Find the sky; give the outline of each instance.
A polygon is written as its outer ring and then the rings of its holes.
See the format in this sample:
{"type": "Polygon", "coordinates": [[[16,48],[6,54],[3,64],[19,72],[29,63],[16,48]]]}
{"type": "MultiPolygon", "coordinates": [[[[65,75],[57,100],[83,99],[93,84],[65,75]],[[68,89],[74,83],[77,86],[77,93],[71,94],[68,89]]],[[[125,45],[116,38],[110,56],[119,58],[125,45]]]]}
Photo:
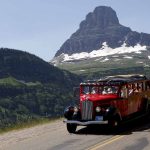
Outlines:
{"type": "Polygon", "coordinates": [[[29,53],[34,54],[46,61],[50,61],[54,56],[56,52],[62,45],[79,27],[80,22],[85,19],[86,15],[94,10],[98,6],[109,6],[113,8],[116,12],[119,19],[120,24],[129,27],[134,31],[142,32],[150,34],[150,22],[149,18],[150,14],[150,0],[0,0],[0,47],[7,48],[11,48],[29,52],[29,53]]]}

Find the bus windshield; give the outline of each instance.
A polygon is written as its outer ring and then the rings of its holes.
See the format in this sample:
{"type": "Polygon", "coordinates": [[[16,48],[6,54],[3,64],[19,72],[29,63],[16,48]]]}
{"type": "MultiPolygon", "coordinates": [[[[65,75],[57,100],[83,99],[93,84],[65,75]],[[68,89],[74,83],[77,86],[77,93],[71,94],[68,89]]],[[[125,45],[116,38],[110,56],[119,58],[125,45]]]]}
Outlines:
{"type": "Polygon", "coordinates": [[[82,88],[81,93],[84,94],[99,94],[103,95],[108,94],[117,94],[118,92],[119,87],[117,86],[97,86],[86,85],[82,86],[82,88]]]}

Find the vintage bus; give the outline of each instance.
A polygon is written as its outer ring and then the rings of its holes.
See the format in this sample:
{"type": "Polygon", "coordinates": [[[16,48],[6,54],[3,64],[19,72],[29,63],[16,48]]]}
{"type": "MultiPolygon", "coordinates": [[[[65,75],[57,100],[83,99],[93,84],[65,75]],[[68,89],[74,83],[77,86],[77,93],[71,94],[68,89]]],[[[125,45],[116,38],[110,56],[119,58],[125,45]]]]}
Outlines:
{"type": "Polygon", "coordinates": [[[78,125],[89,126],[87,125],[96,124],[107,124],[111,126],[117,126],[122,122],[127,119],[128,119],[142,115],[148,113],[150,108],[150,80],[149,80],[143,75],[119,75],[117,76],[110,76],[102,79],[96,80],[92,80],[94,81],[89,80],[85,82],[80,84],[80,92],[79,105],[77,106],[70,106],[65,109],[64,114],[65,118],[67,118],[63,121],[66,123],[68,132],[70,133],[74,133],[75,132],[78,125]]]}

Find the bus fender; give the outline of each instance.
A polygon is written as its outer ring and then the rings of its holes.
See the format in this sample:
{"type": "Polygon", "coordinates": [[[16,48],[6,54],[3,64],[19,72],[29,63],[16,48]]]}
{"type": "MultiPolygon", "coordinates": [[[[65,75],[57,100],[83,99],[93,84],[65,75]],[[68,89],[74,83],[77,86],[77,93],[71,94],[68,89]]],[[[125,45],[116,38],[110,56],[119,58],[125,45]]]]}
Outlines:
{"type": "Polygon", "coordinates": [[[81,118],[81,114],[79,110],[75,111],[76,106],[68,106],[70,107],[66,107],[66,109],[64,111],[64,117],[69,120],[73,120],[71,119],[75,120],[79,120],[81,118]]]}
{"type": "Polygon", "coordinates": [[[69,120],[71,120],[74,112],[74,106],[69,106],[65,108],[64,113],[64,117],[69,120]]]}

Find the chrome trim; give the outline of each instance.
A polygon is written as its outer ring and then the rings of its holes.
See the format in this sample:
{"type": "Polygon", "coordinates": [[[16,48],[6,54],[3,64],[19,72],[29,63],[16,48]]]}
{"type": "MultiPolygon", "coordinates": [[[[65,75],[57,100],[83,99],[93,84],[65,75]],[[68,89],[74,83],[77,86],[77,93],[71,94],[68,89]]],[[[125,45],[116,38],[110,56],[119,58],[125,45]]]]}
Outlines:
{"type": "Polygon", "coordinates": [[[89,101],[90,100],[86,100],[82,102],[82,111],[81,109],[82,113],[82,120],[92,120],[93,110],[93,102],[89,101]]]}
{"type": "Polygon", "coordinates": [[[89,121],[83,122],[75,120],[63,120],[64,123],[68,123],[72,124],[83,125],[84,127],[84,125],[97,124],[108,124],[108,120],[104,121],[89,121]]]}

